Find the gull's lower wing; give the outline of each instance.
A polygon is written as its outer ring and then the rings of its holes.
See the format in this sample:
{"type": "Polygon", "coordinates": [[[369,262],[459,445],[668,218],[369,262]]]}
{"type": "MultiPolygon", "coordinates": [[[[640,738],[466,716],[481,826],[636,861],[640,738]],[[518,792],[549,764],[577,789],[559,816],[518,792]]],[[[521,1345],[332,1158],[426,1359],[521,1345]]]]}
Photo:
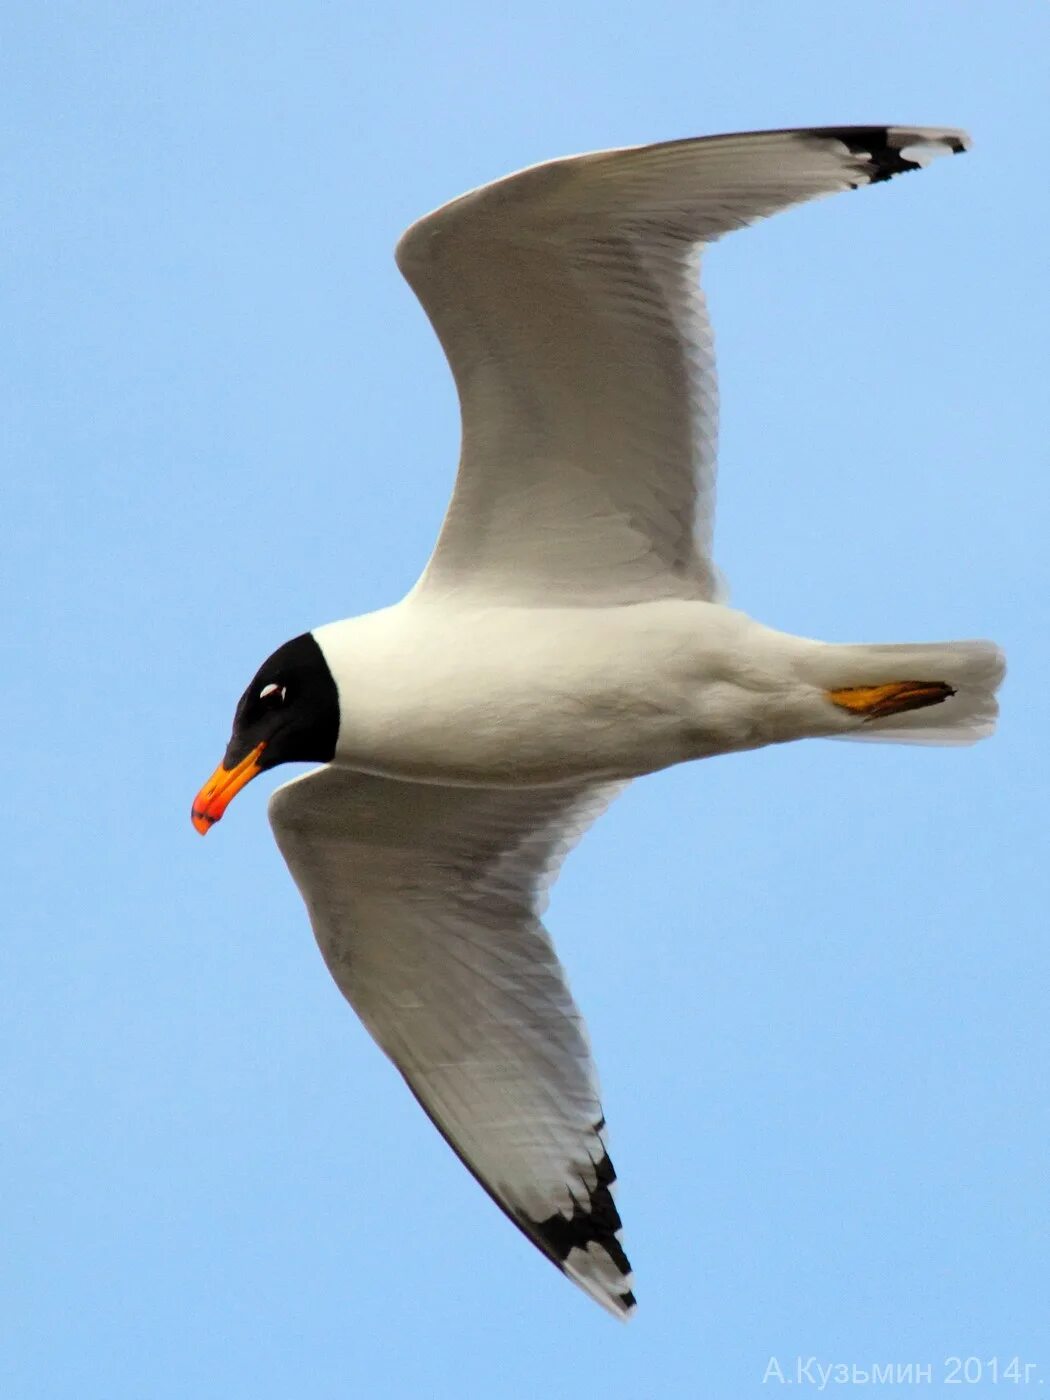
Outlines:
{"type": "Polygon", "coordinates": [[[284,785],[271,797],[270,819],[279,846],[304,897],[322,954],[337,984],[457,1155],[511,1219],[554,1263],[608,1310],[623,1317],[634,1307],[630,1270],[620,1239],[621,1222],[610,1191],[615,1177],[605,1146],[604,1121],[585,1029],[540,916],[547,889],[568,850],[618,789],[474,789],[400,782],[330,767],[284,785]]]}
{"type": "Polygon", "coordinates": [[[455,491],[433,556],[417,588],[422,592],[475,588],[492,601],[603,604],[676,596],[712,598],[717,586],[711,551],[715,477],[717,395],[712,337],[697,279],[699,246],[789,206],[918,168],[939,153],[964,151],[967,138],[957,130],[896,127],[848,127],[759,132],[678,141],[557,160],[519,172],[458,199],[413,224],[398,244],[397,263],[429,315],[450,363],[461,403],[463,445],[455,491]]]}

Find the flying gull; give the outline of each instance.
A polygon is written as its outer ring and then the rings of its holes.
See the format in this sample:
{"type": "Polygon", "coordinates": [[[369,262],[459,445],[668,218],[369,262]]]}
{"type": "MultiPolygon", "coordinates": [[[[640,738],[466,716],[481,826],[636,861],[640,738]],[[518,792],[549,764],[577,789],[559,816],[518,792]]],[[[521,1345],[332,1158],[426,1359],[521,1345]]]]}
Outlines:
{"type": "Polygon", "coordinates": [[[224,760],[193,803],[193,825],[206,833],[252,776],[291,760],[325,765],[277,789],[268,808],[275,837],[305,901],[321,951],[336,983],[461,1161],[520,1230],[571,1279],[616,1316],[635,1308],[595,1072],[584,1026],[540,915],[566,852],[627,781],[684,761],[813,736],[966,744],[992,732],[1004,659],[991,642],[908,645],[831,645],[770,629],[726,605],[711,550],[716,454],[716,383],[712,336],[697,278],[702,246],[779,210],[837,191],[880,183],[968,145],[957,130],[875,126],[757,132],[677,141],[549,161],[466,194],[416,222],[398,243],[397,262],[430,317],[455,376],[462,416],[462,453],[452,499],[432,557],[407,598],[378,612],[317,627],[276,649],[241,696],[224,760]]]}

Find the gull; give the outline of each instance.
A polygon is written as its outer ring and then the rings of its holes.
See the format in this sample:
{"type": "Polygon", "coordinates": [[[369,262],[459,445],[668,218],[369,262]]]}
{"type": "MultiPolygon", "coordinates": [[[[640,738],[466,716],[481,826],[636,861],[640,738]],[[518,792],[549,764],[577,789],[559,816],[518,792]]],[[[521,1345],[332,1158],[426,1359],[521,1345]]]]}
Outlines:
{"type": "Polygon", "coordinates": [[[462,450],[454,492],[433,554],[410,594],[390,608],[314,628],[279,647],[261,666],[239,700],[225,757],[192,806],[193,825],[204,834],[254,775],[290,760],[324,764],[274,791],[268,815],[333,979],[450,1147],[503,1211],[560,1270],[617,1317],[635,1307],[597,1081],[583,1022],[541,917],[563,858],[588,826],[630,779],[685,761],[813,736],[968,744],[993,730],[1004,658],[993,643],[834,645],[774,630],[729,607],[711,554],[716,451],[716,381],[711,331],[697,277],[701,248],[729,232],[817,196],[882,182],[968,147],[964,133],[948,129],[875,126],[767,131],[681,140],[560,159],[528,168],[455,199],[411,226],[397,245],[397,263],[427,312],[453,370],[462,415],[462,450]]]}

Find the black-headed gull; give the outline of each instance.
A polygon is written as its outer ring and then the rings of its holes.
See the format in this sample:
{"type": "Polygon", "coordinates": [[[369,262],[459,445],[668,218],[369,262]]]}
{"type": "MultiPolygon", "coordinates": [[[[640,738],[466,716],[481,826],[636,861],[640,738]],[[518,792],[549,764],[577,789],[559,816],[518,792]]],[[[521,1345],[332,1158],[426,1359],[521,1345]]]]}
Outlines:
{"type": "Polygon", "coordinates": [[[408,597],[388,609],[320,627],[278,648],[242,695],[224,761],[193,804],[194,825],[206,832],[251,776],[290,759],[326,765],[276,790],[269,816],[334,979],[451,1147],[506,1214],[565,1273],[617,1316],[634,1308],[597,1083],[584,1027],[541,919],[547,889],[571,846],[626,780],[682,761],[815,735],[967,743],[992,731],[1004,661],[994,644],[830,645],[771,630],[723,604],[711,550],[716,450],[716,385],[711,333],[696,275],[701,246],[779,210],[819,196],[885,180],[967,146],[963,133],[941,129],[854,127],[735,134],[578,156],[532,167],[461,197],[412,225],[399,244],[397,262],[429,314],[452,367],[462,408],[463,450],[453,497],[434,554],[408,597]]]}

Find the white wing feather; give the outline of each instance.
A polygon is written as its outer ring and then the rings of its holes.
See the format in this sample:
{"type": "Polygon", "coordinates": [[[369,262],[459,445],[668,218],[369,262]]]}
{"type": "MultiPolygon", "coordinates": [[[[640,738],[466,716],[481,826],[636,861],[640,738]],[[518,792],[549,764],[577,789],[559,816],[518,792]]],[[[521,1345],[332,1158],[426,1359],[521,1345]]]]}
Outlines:
{"type": "Polygon", "coordinates": [[[270,819],[279,846],[304,897],[322,954],[337,984],[455,1152],[506,1213],[553,1262],[609,1310],[622,1317],[634,1307],[630,1269],[620,1241],[620,1220],[611,1195],[614,1173],[605,1148],[604,1121],[585,1029],[540,916],[547,886],[568,850],[618,789],[485,790],[406,783],[330,767],[278,788],[270,802],[270,819]]]}
{"type": "Polygon", "coordinates": [[[963,134],[943,129],[856,127],[754,133],[687,140],[557,160],[519,172],[457,199],[411,226],[398,244],[397,261],[435,327],[456,378],[462,413],[462,453],[455,490],[437,546],[414,596],[475,588],[493,603],[622,603],[670,596],[713,599],[718,587],[711,551],[715,483],[717,399],[713,339],[697,280],[699,246],[791,205],[918,168],[936,154],[966,149],[963,134]]]}

